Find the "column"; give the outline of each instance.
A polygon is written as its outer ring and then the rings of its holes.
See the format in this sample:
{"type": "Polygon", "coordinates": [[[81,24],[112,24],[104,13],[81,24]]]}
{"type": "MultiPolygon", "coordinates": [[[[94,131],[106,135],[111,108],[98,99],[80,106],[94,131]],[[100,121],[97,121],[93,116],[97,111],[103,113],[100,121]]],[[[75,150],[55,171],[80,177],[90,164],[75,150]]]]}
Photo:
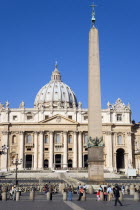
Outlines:
{"type": "Polygon", "coordinates": [[[44,150],[44,146],[43,142],[44,144],[43,137],[43,132],[40,132],[39,137],[39,145],[40,143],[39,150],[39,154],[38,167],[39,169],[43,169],[43,163],[44,157],[44,153],[43,148],[44,150]]]}
{"type": "Polygon", "coordinates": [[[107,153],[107,169],[112,172],[113,170],[113,156],[112,154],[113,150],[112,152],[113,148],[112,141],[112,136],[111,132],[106,132],[105,140],[105,144],[107,153]]]}
{"type": "Polygon", "coordinates": [[[128,160],[129,162],[128,156],[129,154],[128,153],[124,153],[124,158],[125,170],[125,174],[127,174],[128,166],[128,160]]]}
{"type": "Polygon", "coordinates": [[[72,149],[74,149],[73,158],[73,168],[77,168],[77,132],[74,132],[74,146],[73,144],[74,148],[72,149]]]}
{"type": "Polygon", "coordinates": [[[68,147],[67,136],[67,132],[65,132],[63,133],[64,141],[64,148],[63,161],[63,165],[64,163],[63,168],[67,168],[67,164],[68,162],[67,158],[68,154],[68,147]]]}
{"type": "Polygon", "coordinates": [[[53,151],[54,147],[53,140],[53,132],[50,132],[50,136],[49,140],[50,144],[49,151],[49,168],[52,169],[53,169],[53,151]]]}
{"type": "Polygon", "coordinates": [[[78,151],[79,149],[78,156],[78,160],[79,166],[78,164],[79,168],[82,168],[82,148],[83,150],[82,143],[82,132],[79,132],[78,139],[78,151]]]}
{"type": "Polygon", "coordinates": [[[19,154],[19,159],[22,159],[22,162],[18,167],[20,170],[24,168],[24,160],[25,162],[24,157],[24,132],[22,131],[20,132],[19,133],[19,142],[20,146],[18,147],[20,147],[19,154]]]}
{"type": "Polygon", "coordinates": [[[114,153],[114,159],[113,164],[114,172],[118,171],[117,170],[116,165],[116,153],[114,153]]]}
{"type": "MultiPolygon", "coordinates": [[[[128,161],[132,166],[133,169],[133,165],[132,152],[132,145],[131,132],[128,132],[127,135],[127,145],[128,157],[128,161]]],[[[125,167],[126,169],[126,164],[125,167]]],[[[126,152],[126,151],[125,150],[125,152],[126,152]]]]}
{"type": "Polygon", "coordinates": [[[34,170],[37,170],[38,166],[38,132],[34,132],[34,170]]]}
{"type": "MultiPolygon", "coordinates": [[[[8,169],[8,150],[4,151],[7,153],[1,155],[1,171],[7,171],[8,169]]],[[[4,131],[2,132],[3,136],[2,134],[1,146],[5,145],[8,146],[8,131],[4,131]]]]}

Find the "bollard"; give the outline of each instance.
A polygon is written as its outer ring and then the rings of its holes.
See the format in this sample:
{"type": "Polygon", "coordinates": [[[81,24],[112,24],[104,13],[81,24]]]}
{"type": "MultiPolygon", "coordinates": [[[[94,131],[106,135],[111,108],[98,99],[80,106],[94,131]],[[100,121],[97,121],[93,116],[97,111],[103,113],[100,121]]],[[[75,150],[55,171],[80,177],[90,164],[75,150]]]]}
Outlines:
{"type": "Polygon", "coordinates": [[[119,191],[120,195],[119,200],[122,201],[123,199],[123,195],[122,191],[119,191]]]}
{"type": "Polygon", "coordinates": [[[104,199],[104,195],[102,191],[100,193],[100,200],[103,201],[104,199]]]}
{"type": "Polygon", "coordinates": [[[92,185],[90,186],[89,186],[88,190],[89,194],[93,194],[94,192],[92,185]]]}
{"type": "Polygon", "coordinates": [[[130,195],[134,195],[135,190],[134,185],[131,184],[130,187],[130,195]]]}
{"type": "Polygon", "coordinates": [[[83,195],[81,198],[82,201],[85,201],[86,199],[86,192],[84,190],[83,195]]]}
{"type": "Polygon", "coordinates": [[[50,200],[50,192],[47,192],[47,200],[51,201],[50,200]]]}
{"type": "Polygon", "coordinates": [[[7,199],[7,193],[6,192],[2,192],[2,201],[6,201],[7,199]]]}
{"type": "Polygon", "coordinates": [[[16,201],[19,201],[20,199],[20,192],[18,190],[16,193],[16,201]]]}
{"type": "Polygon", "coordinates": [[[134,201],[140,201],[140,197],[138,192],[134,192],[134,201]]]}
{"type": "Polygon", "coordinates": [[[140,190],[140,186],[138,185],[135,186],[135,187],[137,191],[140,190]]]}
{"type": "Polygon", "coordinates": [[[63,201],[67,201],[67,193],[65,192],[63,192],[63,201]]]}
{"type": "Polygon", "coordinates": [[[34,200],[35,198],[35,192],[34,191],[30,191],[30,198],[29,196],[30,200],[34,200]]]}

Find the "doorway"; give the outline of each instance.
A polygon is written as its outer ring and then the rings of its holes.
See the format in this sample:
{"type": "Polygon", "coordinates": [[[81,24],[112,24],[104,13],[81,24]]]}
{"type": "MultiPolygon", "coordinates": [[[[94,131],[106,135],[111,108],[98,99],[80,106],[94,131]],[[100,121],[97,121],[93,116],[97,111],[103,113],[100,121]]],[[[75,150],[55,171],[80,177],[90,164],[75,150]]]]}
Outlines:
{"type": "Polygon", "coordinates": [[[26,155],[26,168],[31,169],[32,167],[32,155],[26,155]]]}

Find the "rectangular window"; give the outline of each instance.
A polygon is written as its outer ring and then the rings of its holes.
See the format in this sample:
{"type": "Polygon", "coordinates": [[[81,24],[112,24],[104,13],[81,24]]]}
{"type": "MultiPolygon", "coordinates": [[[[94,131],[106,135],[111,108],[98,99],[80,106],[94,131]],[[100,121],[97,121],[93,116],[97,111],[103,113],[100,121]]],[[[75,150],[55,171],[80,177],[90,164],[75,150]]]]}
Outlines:
{"type": "Polygon", "coordinates": [[[88,116],[84,116],[84,120],[88,120],[88,116]]]}
{"type": "Polygon", "coordinates": [[[47,134],[46,136],[45,134],[44,139],[44,143],[47,144],[48,144],[49,139],[47,134]]]}
{"type": "Polygon", "coordinates": [[[118,145],[122,144],[122,136],[120,135],[116,137],[118,138],[117,139],[118,145]]]}
{"type": "Polygon", "coordinates": [[[16,121],[18,120],[16,119],[18,119],[16,115],[14,117],[13,115],[13,120],[16,121]]]}
{"type": "Polygon", "coordinates": [[[27,148],[27,151],[31,151],[31,148],[27,148]]]}
{"type": "Polygon", "coordinates": [[[45,148],[45,151],[48,151],[48,148],[45,148]]]}
{"type": "Polygon", "coordinates": [[[49,118],[49,116],[47,115],[45,115],[45,120],[49,118]]]}
{"type": "Polygon", "coordinates": [[[72,115],[69,115],[68,118],[71,119],[72,119],[72,115]]]}
{"type": "Polygon", "coordinates": [[[72,151],[72,148],[68,148],[69,151],[72,151]]]}
{"type": "Polygon", "coordinates": [[[60,144],[61,142],[61,138],[60,134],[56,134],[56,144],[60,144]]]}
{"type": "Polygon", "coordinates": [[[122,121],[122,114],[117,114],[117,121],[122,121]]]}
{"type": "Polygon", "coordinates": [[[72,135],[69,135],[68,138],[68,143],[71,144],[72,142],[72,135]]]}
{"type": "Polygon", "coordinates": [[[84,136],[84,144],[87,144],[88,142],[88,135],[86,133],[84,136]]]}
{"type": "Polygon", "coordinates": [[[28,115],[27,118],[27,120],[32,120],[34,118],[30,115],[28,115]]]}
{"type": "Polygon", "coordinates": [[[31,144],[32,142],[32,134],[31,136],[30,134],[26,136],[26,142],[27,144],[31,144]]]}

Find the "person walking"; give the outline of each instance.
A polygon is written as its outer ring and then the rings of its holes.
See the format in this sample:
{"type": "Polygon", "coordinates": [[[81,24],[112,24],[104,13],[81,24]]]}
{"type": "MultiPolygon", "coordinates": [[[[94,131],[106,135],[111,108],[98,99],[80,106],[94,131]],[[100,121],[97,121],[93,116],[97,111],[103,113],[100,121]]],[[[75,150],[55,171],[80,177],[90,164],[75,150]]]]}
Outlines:
{"type": "Polygon", "coordinates": [[[79,196],[78,201],[80,201],[82,196],[83,196],[83,193],[84,191],[82,186],[79,190],[79,196]]]}
{"type": "Polygon", "coordinates": [[[72,201],[72,189],[71,184],[68,189],[68,200],[71,201],[72,201]]]}
{"type": "Polygon", "coordinates": [[[49,190],[50,196],[50,200],[52,200],[52,197],[53,187],[50,183],[49,181],[49,190]]]}
{"type": "Polygon", "coordinates": [[[121,205],[119,206],[123,206],[120,200],[119,199],[120,195],[119,191],[120,189],[118,185],[116,185],[114,190],[115,202],[114,206],[117,206],[117,202],[121,205]]]}
{"type": "Polygon", "coordinates": [[[104,192],[103,190],[104,197],[104,201],[107,201],[107,187],[104,187],[104,192]]]}

